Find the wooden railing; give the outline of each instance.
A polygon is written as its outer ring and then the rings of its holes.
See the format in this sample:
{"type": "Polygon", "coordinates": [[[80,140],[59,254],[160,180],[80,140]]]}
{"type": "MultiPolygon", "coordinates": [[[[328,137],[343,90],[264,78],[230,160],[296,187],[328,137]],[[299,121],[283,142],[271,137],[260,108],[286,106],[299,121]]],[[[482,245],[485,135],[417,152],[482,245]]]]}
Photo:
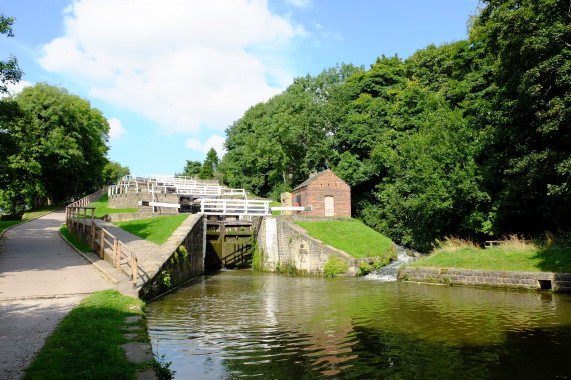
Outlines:
{"type": "Polygon", "coordinates": [[[137,286],[138,271],[144,273],[138,264],[139,260],[136,254],[130,250],[125,244],[104,228],[97,225],[94,221],[94,207],[85,207],[105,193],[108,189],[104,188],[98,192],[91,195],[71,204],[66,207],[66,224],[70,232],[79,239],[89,245],[94,252],[103,260],[105,257],[105,251],[107,248],[111,252],[112,266],[130,276],[134,287],[137,286]],[[88,212],[90,215],[88,224],[88,212]],[[125,266],[129,268],[125,270],[125,266]]]}

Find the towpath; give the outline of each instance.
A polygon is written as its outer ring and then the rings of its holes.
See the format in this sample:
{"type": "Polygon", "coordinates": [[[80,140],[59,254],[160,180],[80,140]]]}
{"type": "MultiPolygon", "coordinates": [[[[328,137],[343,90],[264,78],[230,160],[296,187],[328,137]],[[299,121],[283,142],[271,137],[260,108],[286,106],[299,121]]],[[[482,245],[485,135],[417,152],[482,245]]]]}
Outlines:
{"type": "Polygon", "coordinates": [[[63,317],[86,296],[96,291],[108,289],[116,287],[72,249],[59,235],[58,231],[65,221],[65,210],[59,210],[32,221],[15,226],[4,233],[0,247],[0,379],[19,379],[36,354],[63,317]]]}

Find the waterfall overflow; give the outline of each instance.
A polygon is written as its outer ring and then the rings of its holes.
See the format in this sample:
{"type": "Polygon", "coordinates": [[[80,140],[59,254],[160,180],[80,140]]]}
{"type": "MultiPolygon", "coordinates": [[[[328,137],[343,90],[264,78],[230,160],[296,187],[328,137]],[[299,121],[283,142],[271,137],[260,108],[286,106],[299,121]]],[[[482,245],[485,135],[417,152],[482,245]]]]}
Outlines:
{"type": "Polygon", "coordinates": [[[368,274],[365,278],[370,280],[391,281],[397,281],[398,270],[400,266],[416,261],[419,254],[401,246],[397,246],[397,260],[368,274]]]}

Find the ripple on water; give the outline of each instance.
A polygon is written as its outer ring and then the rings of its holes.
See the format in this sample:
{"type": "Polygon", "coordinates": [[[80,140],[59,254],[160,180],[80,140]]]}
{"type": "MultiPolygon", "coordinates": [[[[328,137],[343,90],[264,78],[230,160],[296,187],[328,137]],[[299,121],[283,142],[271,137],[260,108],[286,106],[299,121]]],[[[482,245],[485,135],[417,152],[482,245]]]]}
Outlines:
{"type": "Polygon", "coordinates": [[[544,295],[536,293],[470,288],[441,287],[393,282],[382,283],[360,279],[332,279],[291,277],[247,271],[227,272],[203,278],[191,285],[148,305],[149,332],[154,347],[170,361],[179,378],[200,378],[211,379],[257,376],[265,378],[309,378],[330,376],[348,378],[398,377],[409,378],[430,377],[451,378],[461,372],[468,378],[509,377],[515,373],[534,374],[540,370],[553,377],[567,373],[567,363],[556,359],[571,354],[571,303],[568,295],[544,295]],[[550,363],[549,369],[541,360],[550,363]]]}

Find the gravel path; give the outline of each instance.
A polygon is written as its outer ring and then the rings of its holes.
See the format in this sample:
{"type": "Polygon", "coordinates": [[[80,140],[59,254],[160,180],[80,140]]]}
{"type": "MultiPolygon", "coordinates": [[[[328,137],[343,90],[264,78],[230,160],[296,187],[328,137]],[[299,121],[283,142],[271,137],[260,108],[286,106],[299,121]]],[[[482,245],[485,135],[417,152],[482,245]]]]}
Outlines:
{"type": "Polygon", "coordinates": [[[86,296],[96,291],[115,287],[62,240],[58,233],[59,229],[65,220],[65,210],[60,210],[29,222],[18,225],[5,232],[0,243],[0,380],[20,379],[25,368],[32,362],[35,355],[64,316],[86,296]]]}

